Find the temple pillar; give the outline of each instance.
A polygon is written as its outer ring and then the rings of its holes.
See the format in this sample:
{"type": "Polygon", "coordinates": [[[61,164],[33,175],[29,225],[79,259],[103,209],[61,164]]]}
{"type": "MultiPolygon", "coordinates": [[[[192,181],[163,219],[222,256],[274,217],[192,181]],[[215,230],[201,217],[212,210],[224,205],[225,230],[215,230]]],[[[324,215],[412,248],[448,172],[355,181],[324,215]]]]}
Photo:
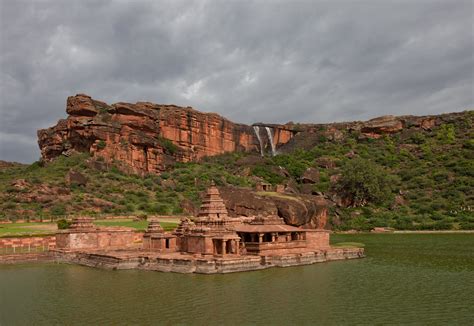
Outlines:
{"type": "Polygon", "coordinates": [[[221,240],[222,255],[225,255],[226,247],[226,242],[225,240],[221,240]]]}
{"type": "Polygon", "coordinates": [[[274,242],[275,242],[275,233],[271,233],[271,241],[274,242]]]}
{"type": "Polygon", "coordinates": [[[259,233],[258,236],[259,237],[258,242],[261,243],[263,242],[263,234],[259,233]]]}

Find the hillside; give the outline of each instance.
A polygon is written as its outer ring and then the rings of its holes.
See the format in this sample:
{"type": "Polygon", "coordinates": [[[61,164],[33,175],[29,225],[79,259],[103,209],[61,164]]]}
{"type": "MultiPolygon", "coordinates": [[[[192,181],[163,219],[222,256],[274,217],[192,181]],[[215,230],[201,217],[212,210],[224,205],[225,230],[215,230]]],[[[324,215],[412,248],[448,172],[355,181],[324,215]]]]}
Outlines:
{"type": "Polygon", "coordinates": [[[94,154],[73,152],[47,161],[36,162],[28,166],[2,164],[0,171],[1,219],[7,219],[59,217],[68,214],[114,214],[118,215],[145,214],[192,214],[200,201],[200,193],[213,180],[220,186],[234,212],[255,212],[259,209],[281,215],[292,224],[316,226],[325,215],[323,205],[328,213],[328,227],[338,229],[369,229],[376,226],[387,226],[399,229],[474,229],[474,111],[463,112],[420,119],[415,117],[385,118],[364,123],[312,125],[291,125],[294,135],[287,143],[277,145],[278,155],[261,157],[257,149],[204,157],[199,162],[170,162],[159,175],[151,173],[142,176],[125,171],[119,162],[111,162],[94,154]],[[260,181],[286,185],[285,193],[261,193],[250,190],[260,181]],[[292,217],[301,213],[310,217],[293,222],[292,217]],[[269,197],[274,204],[258,208],[269,197]]]}

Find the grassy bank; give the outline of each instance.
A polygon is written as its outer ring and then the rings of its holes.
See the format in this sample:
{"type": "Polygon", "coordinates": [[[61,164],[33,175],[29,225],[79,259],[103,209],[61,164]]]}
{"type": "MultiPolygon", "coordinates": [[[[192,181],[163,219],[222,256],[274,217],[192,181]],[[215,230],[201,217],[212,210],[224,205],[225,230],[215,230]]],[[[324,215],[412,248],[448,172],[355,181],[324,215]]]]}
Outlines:
{"type": "MultiPolygon", "coordinates": [[[[0,237],[32,236],[36,236],[54,234],[57,230],[57,223],[16,223],[0,224],[0,237]]],[[[109,220],[97,220],[93,223],[98,226],[121,226],[134,228],[140,231],[144,231],[148,225],[148,221],[137,221],[130,219],[113,219],[109,220]]],[[[170,231],[176,228],[179,222],[164,221],[159,223],[165,231],[170,231]]]]}

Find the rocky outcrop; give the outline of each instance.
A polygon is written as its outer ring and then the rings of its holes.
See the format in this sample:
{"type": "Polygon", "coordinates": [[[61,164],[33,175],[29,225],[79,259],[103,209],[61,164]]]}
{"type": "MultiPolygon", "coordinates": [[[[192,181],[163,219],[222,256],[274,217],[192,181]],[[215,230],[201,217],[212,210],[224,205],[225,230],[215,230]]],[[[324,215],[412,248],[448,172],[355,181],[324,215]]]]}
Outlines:
{"type": "Polygon", "coordinates": [[[323,197],[304,195],[283,194],[268,192],[255,192],[249,189],[233,187],[220,187],[219,189],[230,216],[235,216],[277,215],[283,218],[286,224],[308,228],[325,228],[327,223],[328,203],[323,197]]]}
{"type": "Polygon", "coordinates": [[[80,186],[84,186],[86,185],[88,181],[86,176],[79,172],[71,169],[72,170],[69,170],[65,177],[65,181],[66,185],[70,186],[75,185],[80,186]]]}
{"type": "Polygon", "coordinates": [[[62,201],[65,202],[70,200],[71,198],[69,189],[64,187],[54,186],[46,184],[38,184],[34,185],[24,179],[18,179],[12,181],[11,186],[10,196],[18,203],[43,203],[58,202],[62,201]]]}
{"type": "MultiPolygon", "coordinates": [[[[116,162],[121,164],[123,168],[131,172],[142,174],[147,173],[161,173],[169,162],[184,162],[198,160],[202,157],[237,151],[260,151],[260,144],[268,150],[270,141],[262,132],[263,143],[258,141],[253,127],[242,124],[234,123],[214,113],[203,113],[188,107],[180,107],[173,105],[162,105],[145,102],[139,102],[135,104],[119,103],[109,105],[83,94],[68,97],[66,111],[69,115],[67,119],[60,120],[56,126],[38,131],[38,141],[43,161],[49,161],[60,155],[69,155],[75,152],[87,152],[108,162],[116,162]]],[[[289,126],[268,125],[276,147],[292,139],[294,132],[289,126]]]]}
{"type": "Polygon", "coordinates": [[[311,149],[323,139],[337,142],[343,140],[348,134],[358,134],[360,138],[367,138],[376,139],[386,135],[396,134],[409,129],[422,131],[432,129],[443,124],[451,123],[455,123],[462,118],[465,112],[457,112],[444,114],[427,116],[395,116],[389,115],[376,118],[366,121],[360,121],[320,124],[299,124],[289,123],[284,125],[294,131],[296,135],[283,146],[283,151],[290,151],[297,148],[311,149]]]}
{"type": "Polygon", "coordinates": [[[306,169],[301,178],[301,182],[304,184],[314,184],[318,182],[319,180],[320,175],[318,170],[316,168],[310,167],[306,169]]]}
{"type": "Polygon", "coordinates": [[[399,119],[393,116],[383,116],[368,121],[364,123],[360,131],[367,136],[371,138],[377,138],[385,134],[392,134],[401,131],[403,128],[403,122],[399,119]]]}

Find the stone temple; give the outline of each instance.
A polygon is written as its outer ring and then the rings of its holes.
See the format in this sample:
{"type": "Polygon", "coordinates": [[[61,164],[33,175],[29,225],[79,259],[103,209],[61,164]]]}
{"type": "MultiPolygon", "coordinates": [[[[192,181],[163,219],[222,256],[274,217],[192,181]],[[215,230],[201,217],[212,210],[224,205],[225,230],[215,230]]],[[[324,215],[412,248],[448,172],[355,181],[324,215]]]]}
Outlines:
{"type": "Polygon", "coordinates": [[[87,218],[82,218],[75,221],[70,229],[57,233],[56,259],[90,266],[114,269],[141,269],[187,273],[202,273],[207,274],[257,270],[272,267],[281,267],[303,265],[326,261],[359,258],[364,256],[363,248],[332,248],[329,243],[329,231],[321,229],[304,229],[288,225],[279,216],[229,217],[226,207],[217,187],[213,183],[207,190],[197,217],[193,219],[183,217],[174,232],[165,232],[157,220],[151,220],[141,240],[132,230],[124,228],[94,228],[87,218]]]}

